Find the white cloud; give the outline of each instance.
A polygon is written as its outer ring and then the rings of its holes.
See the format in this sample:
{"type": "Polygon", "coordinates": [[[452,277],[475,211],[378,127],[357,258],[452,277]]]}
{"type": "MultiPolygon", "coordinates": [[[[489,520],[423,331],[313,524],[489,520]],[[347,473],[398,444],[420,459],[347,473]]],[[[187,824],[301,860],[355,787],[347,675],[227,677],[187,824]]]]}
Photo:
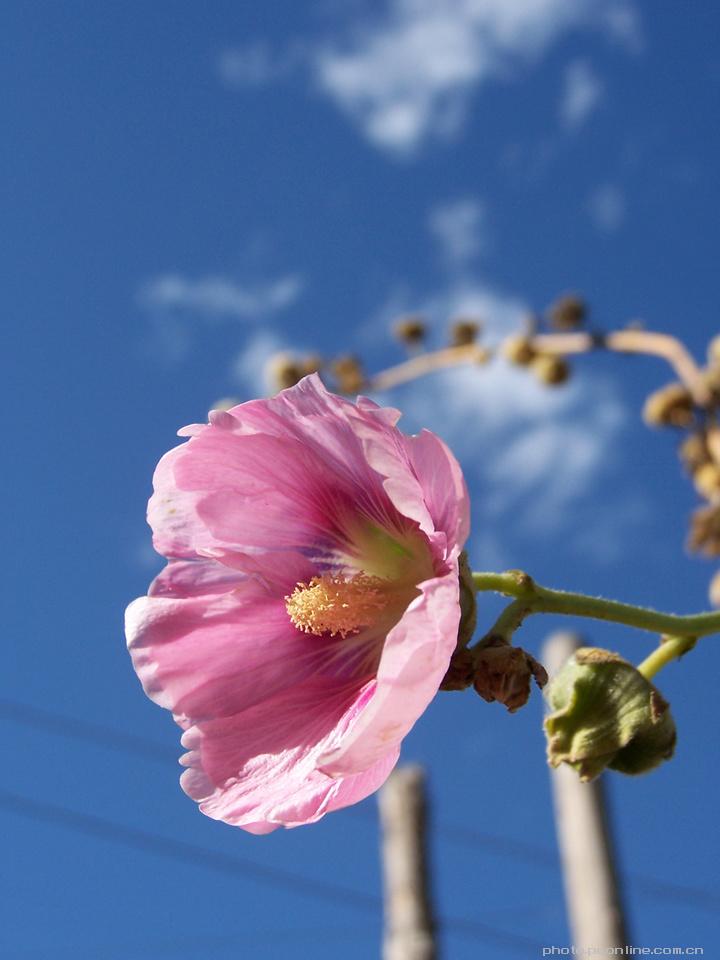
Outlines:
{"type": "Polygon", "coordinates": [[[610,4],[602,13],[608,33],[617,40],[631,53],[640,53],[644,46],[644,38],[639,14],[636,8],[627,3],[610,4]]]}
{"type": "Polygon", "coordinates": [[[560,118],[565,125],[570,128],[578,128],[599,104],[603,96],[603,84],[590,64],[583,60],[575,60],[566,69],[564,80],[564,86],[560,106],[560,118]]]}
{"type": "Polygon", "coordinates": [[[220,79],[230,87],[251,88],[263,86],[285,77],[293,70],[298,61],[299,50],[291,48],[281,54],[274,54],[267,43],[261,40],[256,40],[245,45],[228,49],[222,52],[218,59],[216,67],[220,79]]]}
{"type": "MultiPolygon", "coordinates": [[[[507,77],[538,58],[557,38],[570,29],[582,25],[597,25],[602,0],[390,0],[385,16],[357,26],[349,43],[327,45],[315,55],[315,69],[320,87],[356,122],[366,137],[377,146],[399,154],[410,154],[430,137],[447,137],[457,132],[463,120],[471,91],[493,77],[507,77]]],[[[622,30],[621,16],[617,13],[615,31],[622,30]]],[[[613,5],[620,12],[630,5],[623,2],[613,5]]]]}
{"type": "Polygon", "coordinates": [[[149,310],[176,311],[192,314],[209,319],[258,320],[287,307],[297,300],[302,290],[302,280],[296,275],[287,275],[268,282],[249,284],[242,284],[223,276],[208,276],[193,280],[178,274],[167,274],[147,282],[140,291],[139,300],[141,305],[149,310]]]}
{"type": "Polygon", "coordinates": [[[488,245],[487,215],[485,205],[479,200],[472,198],[465,198],[438,205],[431,209],[428,218],[428,228],[438,243],[443,261],[450,266],[461,267],[486,250],[488,245]]]}
{"type": "Polygon", "coordinates": [[[288,341],[275,331],[265,329],[256,332],[249,337],[244,346],[234,359],[232,371],[233,378],[240,388],[250,396],[261,396],[267,393],[270,386],[268,375],[268,366],[273,357],[280,353],[287,352],[293,352],[288,341]]]}
{"type": "Polygon", "coordinates": [[[612,184],[604,184],[595,189],[587,201],[587,210],[596,228],[604,232],[613,232],[621,226],[625,218],[626,212],[626,204],[624,195],[620,188],[612,184]]]}

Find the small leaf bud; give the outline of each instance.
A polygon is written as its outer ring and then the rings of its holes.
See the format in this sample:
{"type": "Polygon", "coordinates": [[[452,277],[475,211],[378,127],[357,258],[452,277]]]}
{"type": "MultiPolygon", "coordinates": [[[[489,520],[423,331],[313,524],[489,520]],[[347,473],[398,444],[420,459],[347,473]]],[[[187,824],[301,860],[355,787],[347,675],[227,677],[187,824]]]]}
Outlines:
{"type": "Polygon", "coordinates": [[[587,315],[587,305],[577,294],[567,294],[558,298],[547,310],[548,319],[551,327],[558,330],[572,330],[582,325],[587,315]]]}
{"type": "Polygon", "coordinates": [[[502,345],[502,353],[509,362],[515,365],[522,366],[528,366],[536,356],[536,351],[532,343],[531,339],[525,336],[516,335],[507,338],[502,345]]]}
{"type": "Polygon", "coordinates": [[[478,336],[482,328],[482,324],[476,320],[462,318],[458,318],[450,325],[450,342],[451,346],[465,346],[474,343],[478,336]]]}
{"type": "Polygon", "coordinates": [[[552,711],[545,719],[549,763],[554,767],[566,763],[575,769],[583,781],[592,780],[607,767],[630,775],[649,771],[673,755],[676,741],[675,726],[667,703],[652,684],[632,665],[615,653],[597,648],[580,648],[546,687],[545,696],[552,711]]]}
{"type": "Polygon", "coordinates": [[[549,386],[556,386],[564,383],[569,379],[570,373],[570,366],[564,357],[553,354],[539,354],[531,361],[531,367],[534,373],[540,382],[549,386]]]}
{"type": "Polygon", "coordinates": [[[700,466],[693,475],[693,482],[698,493],[709,501],[714,502],[720,498],[720,467],[714,463],[709,462],[700,466]]]}
{"type": "Polygon", "coordinates": [[[423,341],[426,335],[427,329],[425,320],[419,316],[409,316],[400,319],[393,325],[393,335],[400,341],[406,344],[415,346],[423,341]]]}
{"type": "Polygon", "coordinates": [[[280,390],[294,386],[303,377],[303,372],[301,366],[295,357],[287,353],[278,353],[271,357],[267,366],[267,376],[274,388],[280,390]]]}
{"type": "Polygon", "coordinates": [[[687,388],[679,382],[673,382],[651,394],[646,400],[643,411],[643,417],[646,423],[651,426],[665,426],[688,427],[692,425],[694,417],[692,396],[687,388]]]}

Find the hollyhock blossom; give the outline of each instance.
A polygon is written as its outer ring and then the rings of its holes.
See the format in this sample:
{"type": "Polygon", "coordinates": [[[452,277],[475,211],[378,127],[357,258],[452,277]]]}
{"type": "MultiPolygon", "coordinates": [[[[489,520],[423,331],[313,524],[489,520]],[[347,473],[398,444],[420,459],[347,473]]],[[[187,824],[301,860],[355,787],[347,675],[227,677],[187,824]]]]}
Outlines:
{"type": "Polygon", "coordinates": [[[315,374],[270,399],[253,401],[210,414],[210,422],[179,431],[190,440],[166,454],[157,467],[148,513],[156,549],[170,561],[145,596],[129,605],[125,625],[133,663],[148,696],[171,712],[183,730],[182,786],[207,815],[258,833],[315,821],[326,813],[362,799],[380,786],[397,761],[400,743],[439,688],[455,647],[459,620],[458,556],[468,533],[468,498],[460,468],[444,444],[427,430],[408,438],[395,427],[400,414],[361,397],[355,404],[329,393],[315,374]]]}

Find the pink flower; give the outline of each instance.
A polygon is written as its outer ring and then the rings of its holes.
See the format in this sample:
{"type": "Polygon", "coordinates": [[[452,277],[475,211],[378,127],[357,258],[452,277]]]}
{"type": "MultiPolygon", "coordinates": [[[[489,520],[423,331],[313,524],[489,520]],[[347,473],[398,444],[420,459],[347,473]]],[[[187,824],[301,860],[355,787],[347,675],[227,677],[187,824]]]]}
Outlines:
{"type": "Polygon", "coordinates": [[[149,698],[174,712],[186,750],[181,785],[207,815],[258,833],[316,821],[326,813],[363,799],[381,785],[397,761],[401,742],[437,691],[455,647],[459,620],[458,556],[468,533],[468,499],[460,468],[444,444],[429,431],[407,438],[395,426],[400,414],[361,397],[355,404],[327,392],[316,375],[268,400],[256,400],[210,414],[210,424],[187,427],[179,433],[192,439],[164,455],[157,468],[148,512],[156,549],[170,560],[145,596],[130,604],[126,617],[128,643],[135,668],[149,698]]]}

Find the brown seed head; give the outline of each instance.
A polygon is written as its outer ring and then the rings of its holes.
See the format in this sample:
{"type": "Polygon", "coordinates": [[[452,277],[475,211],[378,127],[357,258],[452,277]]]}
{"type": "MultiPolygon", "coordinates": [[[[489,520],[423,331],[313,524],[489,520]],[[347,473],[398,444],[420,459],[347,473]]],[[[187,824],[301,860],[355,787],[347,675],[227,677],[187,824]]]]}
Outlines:
{"type": "Polygon", "coordinates": [[[450,342],[451,346],[464,346],[475,342],[482,328],[482,323],[477,320],[462,318],[458,318],[451,323],[450,330],[450,342]]]}
{"type": "Polygon", "coordinates": [[[712,504],[698,508],[694,511],[691,520],[687,546],[690,551],[704,554],[705,556],[712,557],[720,556],[720,505],[712,504]]]}
{"type": "Polygon", "coordinates": [[[520,366],[528,366],[536,356],[536,351],[530,338],[525,336],[516,335],[506,338],[502,345],[502,352],[504,356],[510,363],[520,366]]]}
{"type": "Polygon", "coordinates": [[[398,319],[393,326],[393,335],[400,341],[409,345],[416,345],[422,342],[426,335],[427,329],[425,320],[420,316],[409,316],[398,319]]]}
{"type": "Polygon", "coordinates": [[[331,363],[331,369],[337,380],[337,385],[339,390],[344,393],[353,394],[358,393],[363,387],[365,383],[365,378],[360,361],[355,357],[351,355],[345,355],[337,358],[331,363]]]}
{"type": "Polygon", "coordinates": [[[587,305],[577,294],[567,294],[558,298],[547,310],[547,315],[550,325],[556,330],[570,330],[581,326],[587,315],[587,305]]]}
{"type": "Polygon", "coordinates": [[[673,382],[649,395],[643,408],[643,417],[646,423],[651,426],[664,426],[687,427],[692,425],[694,418],[694,411],[692,397],[688,389],[682,384],[678,382],[673,382]]]}
{"type": "Polygon", "coordinates": [[[275,389],[282,390],[295,385],[304,375],[302,367],[296,358],[290,354],[286,353],[279,353],[271,357],[268,363],[267,370],[268,378],[275,389]]]}
{"type": "Polygon", "coordinates": [[[711,458],[704,435],[700,433],[693,433],[686,437],[681,444],[679,448],[679,456],[686,470],[692,475],[703,464],[709,462],[711,458]]]}
{"type": "Polygon", "coordinates": [[[570,373],[570,367],[567,361],[564,357],[552,354],[539,354],[531,361],[531,367],[534,373],[540,382],[549,386],[556,386],[564,383],[569,379],[570,373]]]}
{"type": "Polygon", "coordinates": [[[720,468],[714,463],[709,462],[700,466],[693,475],[693,482],[698,493],[706,499],[713,503],[720,500],[720,468]]]}

